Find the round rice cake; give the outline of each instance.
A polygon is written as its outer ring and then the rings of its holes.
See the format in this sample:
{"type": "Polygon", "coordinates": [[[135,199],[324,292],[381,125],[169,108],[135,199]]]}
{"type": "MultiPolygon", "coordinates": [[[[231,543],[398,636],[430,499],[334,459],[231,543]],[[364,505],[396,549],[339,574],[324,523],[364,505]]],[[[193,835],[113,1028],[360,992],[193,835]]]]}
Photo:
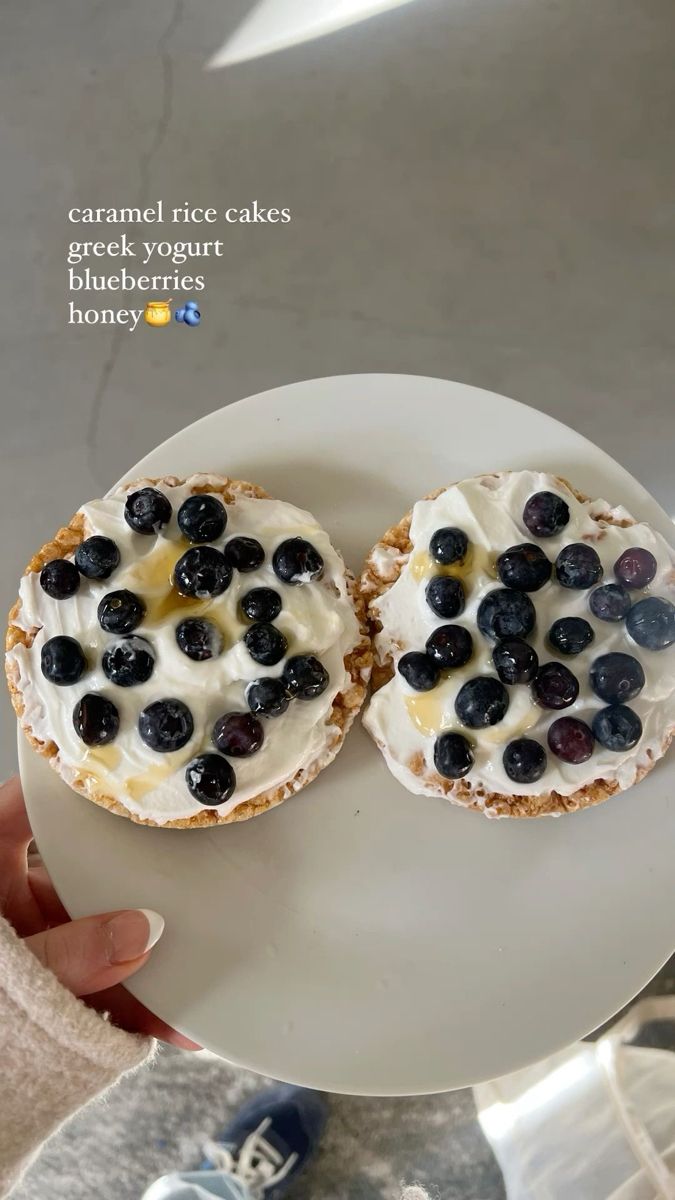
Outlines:
{"type": "Polygon", "coordinates": [[[141,824],[186,829],[243,820],[263,812],[300,790],[334,759],[364,699],[372,662],[364,606],[353,578],[326,533],[309,513],[271,497],[255,484],[201,473],[184,480],[174,477],[136,481],[86,505],[30,560],[8,623],[6,672],[13,703],[26,737],[71,787],[105,808],[141,824]]]}
{"type": "Polygon", "coordinates": [[[542,472],[522,471],[479,475],[430,494],[383,536],[367,558],[361,582],[374,638],[373,694],[363,720],[395,777],[413,793],[439,796],[488,816],[529,817],[574,811],[602,801],[640,780],[666,751],[675,730],[675,680],[672,645],[675,635],[675,555],[662,536],[618,506],[587,498],[562,479],[542,472]]]}

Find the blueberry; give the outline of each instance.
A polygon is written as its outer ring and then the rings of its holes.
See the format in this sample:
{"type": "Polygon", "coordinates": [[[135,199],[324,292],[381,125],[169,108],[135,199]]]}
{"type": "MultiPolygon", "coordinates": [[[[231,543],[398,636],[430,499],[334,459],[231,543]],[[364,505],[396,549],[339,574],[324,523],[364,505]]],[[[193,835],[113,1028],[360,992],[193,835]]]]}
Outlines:
{"type": "Polygon", "coordinates": [[[175,564],[173,579],[174,585],[181,595],[204,599],[222,594],[229,586],[233,574],[231,565],[227,563],[222,552],[211,546],[199,546],[189,549],[175,564]]]}
{"type": "Polygon", "coordinates": [[[184,618],[177,626],[175,633],[177,643],[181,651],[189,658],[194,661],[206,661],[216,657],[221,653],[223,646],[223,637],[219,628],[206,618],[184,618]]]}
{"type": "Polygon", "coordinates": [[[141,739],[151,749],[160,753],[166,753],[178,750],[185,746],[192,736],[194,728],[193,718],[188,707],[180,699],[168,698],[153,702],[140,712],[138,723],[138,728],[141,739]]]}
{"type": "Polygon", "coordinates": [[[426,643],[426,654],[442,669],[449,669],[461,667],[471,659],[473,652],[473,640],[469,631],[462,626],[449,624],[440,626],[431,634],[426,643]]]}
{"type": "Polygon", "coordinates": [[[321,662],[314,655],[298,655],[288,659],[283,672],[283,679],[288,691],[292,696],[302,700],[311,700],[321,695],[326,689],[329,683],[329,674],[321,662]]]}
{"type": "Polygon", "coordinates": [[[288,645],[286,637],[274,625],[267,623],[256,623],[249,628],[244,635],[243,640],[252,659],[262,665],[271,666],[281,661],[286,653],[288,645]]]}
{"type": "Polygon", "coordinates": [[[201,319],[201,314],[199,310],[195,308],[186,308],[185,314],[183,319],[185,323],[190,326],[195,326],[199,324],[201,319]]]}
{"type": "Polygon", "coordinates": [[[198,310],[198,305],[196,301],[192,300],[186,301],[184,306],[186,310],[198,310]]]}
{"type": "Polygon", "coordinates": [[[112,701],[99,694],[88,693],[84,695],[75,707],[73,714],[73,722],[75,730],[82,741],[88,746],[98,746],[108,744],[114,740],[119,730],[120,722],[118,710],[112,701]]]}
{"type": "Polygon", "coordinates": [[[298,585],[320,579],[324,570],[324,562],[322,556],[311,543],[299,537],[283,540],[273,554],[273,569],[279,579],[291,585],[298,585]]]}
{"type": "Polygon", "coordinates": [[[497,569],[501,582],[508,588],[528,592],[539,590],[551,577],[552,565],[540,547],[526,543],[509,548],[497,558],[497,569]]]}
{"type": "Polygon", "coordinates": [[[147,486],[131,493],[126,499],[124,514],[126,522],[135,532],[148,535],[155,534],[170,522],[172,511],[172,507],[167,497],[160,491],[153,487],[147,486]]]}
{"type": "Polygon", "coordinates": [[[60,600],[68,598],[75,594],[79,589],[81,577],[76,565],[71,561],[64,559],[54,559],[45,564],[40,573],[40,584],[45,593],[54,599],[60,600]]]}
{"type": "Polygon", "coordinates": [[[455,702],[455,710],[461,722],[470,728],[478,729],[496,724],[504,718],[509,706],[509,696],[504,686],[499,680],[489,676],[480,676],[466,682],[458,692],[455,702]]]}
{"type": "Polygon", "coordinates": [[[576,655],[585,649],[594,639],[595,634],[592,627],[585,619],[577,617],[565,617],[555,621],[549,630],[548,637],[550,643],[554,649],[565,655],[576,655]]]}
{"type": "Polygon", "coordinates": [[[589,596],[589,606],[591,611],[599,620],[614,622],[619,622],[625,618],[631,606],[631,599],[628,593],[621,585],[610,583],[598,587],[589,596]]]}
{"type": "Polygon", "coordinates": [[[649,597],[640,600],[632,607],[626,620],[626,629],[631,638],[640,646],[655,651],[662,650],[670,646],[675,640],[675,607],[667,600],[657,597],[649,597]]]}
{"type": "Polygon", "coordinates": [[[41,668],[43,676],[52,683],[61,686],[67,686],[78,682],[87,668],[86,658],[80,645],[74,638],[64,635],[57,635],[44,643],[41,652],[41,668]]]}
{"type": "Polygon", "coordinates": [[[655,557],[648,550],[638,547],[633,547],[624,551],[614,564],[614,572],[617,580],[627,588],[632,589],[644,588],[654,579],[657,569],[657,563],[655,557]]]}
{"type": "Polygon", "coordinates": [[[573,543],[563,547],[556,560],[555,567],[557,580],[563,587],[577,589],[584,589],[592,587],[602,578],[603,571],[600,559],[594,548],[584,543],[573,543]]]}
{"type": "Polygon", "coordinates": [[[99,624],[105,632],[120,634],[132,632],[142,621],[146,611],[145,606],[141,599],[129,590],[124,589],[108,593],[103,597],[98,606],[97,613],[99,624]]]}
{"type": "Polygon", "coordinates": [[[536,675],[539,664],[537,653],[531,645],[519,637],[508,637],[498,642],[492,653],[492,659],[500,680],[504,683],[511,685],[531,682],[536,675]]]}
{"type": "Polygon", "coordinates": [[[131,687],[145,682],[151,677],[154,667],[154,656],[148,642],[143,638],[136,636],[118,638],[104,652],[102,659],[103,672],[110,681],[120,687],[131,687]]]}
{"type": "Polygon", "coordinates": [[[638,715],[629,707],[619,704],[602,709],[597,712],[593,720],[593,733],[598,742],[610,751],[621,752],[632,749],[639,741],[642,735],[642,723],[638,715]]]}
{"type": "Polygon", "coordinates": [[[281,612],[282,606],[281,598],[277,592],[272,589],[263,587],[250,590],[240,599],[240,607],[243,615],[247,620],[271,622],[275,620],[281,612]]]}
{"type": "Polygon", "coordinates": [[[560,709],[568,707],[577,699],[579,692],[579,682],[568,668],[559,662],[551,661],[540,667],[532,685],[535,699],[543,708],[560,709]]]}
{"type": "Polygon", "coordinates": [[[178,526],[187,540],[192,543],[204,543],[216,541],[224,532],[227,522],[227,511],[221,500],[208,494],[196,494],[188,497],[180,506],[177,516],[178,526]]]}
{"type": "Polygon", "coordinates": [[[439,679],[440,669],[437,662],[425,653],[413,651],[403,655],[398,663],[398,671],[412,689],[420,692],[429,691],[435,687],[439,679]]]}
{"type": "Polygon", "coordinates": [[[559,496],[549,491],[544,491],[533,494],[526,502],[523,513],[523,522],[531,534],[540,538],[545,538],[554,536],[562,530],[568,524],[570,515],[568,504],[559,496]]]}
{"type": "Polygon", "coordinates": [[[80,573],[87,578],[98,579],[108,579],[120,562],[120,553],[118,548],[112,540],[104,536],[94,535],[81,543],[77,548],[74,558],[75,563],[80,573]]]}
{"type": "Polygon", "coordinates": [[[436,563],[446,565],[463,561],[468,551],[468,539],[466,534],[460,529],[453,527],[446,527],[436,530],[430,541],[429,548],[430,555],[436,563]]]}
{"type": "Polygon", "coordinates": [[[217,806],[226,802],[233,794],[236,784],[236,777],[231,765],[219,755],[211,753],[204,753],[191,760],[185,769],[185,778],[189,792],[198,802],[208,807],[217,806]]]}
{"type": "Polygon", "coordinates": [[[265,553],[261,544],[253,537],[233,537],[224,547],[224,555],[228,563],[235,569],[242,573],[250,572],[258,568],[263,562],[265,558],[265,553]]]}
{"type": "Polygon", "coordinates": [[[624,703],[636,697],[644,687],[645,677],[641,664],[633,656],[619,652],[613,652],[597,657],[590,668],[590,685],[597,696],[608,703],[624,703]]]}
{"type": "Polygon", "coordinates": [[[185,308],[181,307],[175,311],[174,316],[175,321],[180,323],[184,321],[185,313],[185,308]]]}
{"type": "Polygon", "coordinates": [[[560,759],[565,762],[577,765],[587,761],[593,753],[594,737],[592,730],[585,722],[573,717],[562,717],[554,721],[548,729],[548,744],[551,751],[560,759]]]}
{"type": "Polygon", "coordinates": [[[286,711],[290,702],[290,697],[285,682],[278,678],[263,677],[252,682],[246,689],[246,701],[253,714],[270,717],[278,717],[286,711]]]}
{"type": "Polygon", "coordinates": [[[460,580],[450,576],[435,576],[428,582],[426,589],[426,602],[436,615],[445,618],[453,618],[461,614],[465,605],[465,595],[463,586],[460,580]]]}
{"type": "Polygon", "coordinates": [[[511,741],[506,747],[503,754],[503,765],[508,778],[515,783],[526,784],[533,783],[539,780],[545,772],[547,761],[546,753],[541,744],[532,739],[523,737],[511,741]]]}
{"type": "Polygon", "coordinates": [[[492,640],[516,637],[527,637],[534,627],[536,614],[534,606],[528,595],[522,592],[504,588],[491,591],[484,597],[479,606],[477,616],[478,626],[483,635],[492,640]]]}
{"type": "Polygon", "coordinates": [[[264,740],[263,724],[250,713],[238,712],[230,712],[219,718],[214,725],[212,736],[214,744],[221,753],[231,757],[249,757],[260,749],[264,740]]]}
{"type": "Polygon", "coordinates": [[[460,778],[467,774],[474,762],[474,757],[469,742],[460,734],[449,732],[440,735],[436,740],[434,748],[434,761],[437,772],[445,778],[450,779],[460,778]]]}

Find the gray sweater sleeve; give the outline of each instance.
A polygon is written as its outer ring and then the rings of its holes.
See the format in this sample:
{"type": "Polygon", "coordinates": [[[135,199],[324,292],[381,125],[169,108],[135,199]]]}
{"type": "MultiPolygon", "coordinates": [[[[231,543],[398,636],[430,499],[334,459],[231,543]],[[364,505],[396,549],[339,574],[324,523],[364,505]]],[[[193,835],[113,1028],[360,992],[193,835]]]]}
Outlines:
{"type": "Polygon", "coordinates": [[[0,917],[0,1198],[7,1196],[46,1139],[85,1103],[114,1083],[123,1074],[147,1061],[154,1051],[154,1041],[119,1030],[61,986],[57,979],[37,961],[7,922],[0,917]]]}

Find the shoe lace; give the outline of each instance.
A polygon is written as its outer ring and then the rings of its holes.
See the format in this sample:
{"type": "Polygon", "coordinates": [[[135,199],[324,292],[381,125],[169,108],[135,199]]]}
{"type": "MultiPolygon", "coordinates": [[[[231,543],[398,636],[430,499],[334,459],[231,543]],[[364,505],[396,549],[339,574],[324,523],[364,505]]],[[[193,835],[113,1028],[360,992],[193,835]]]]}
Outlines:
{"type": "Polygon", "coordinates": [[[248,1135],[240,1149],[236,1154],[227,1145],[210,1141],[205,1143],[204,1151],[216,1169],[226,1171],[237,1180],[245,1184],[249,1190],[253,1200],[262,1200],[272,1187],[286,1178],[300,1157],[294,1151],[287,1159],[263,1136],[273,1121],[267,1116],[254,1131],[248,1135]]]}

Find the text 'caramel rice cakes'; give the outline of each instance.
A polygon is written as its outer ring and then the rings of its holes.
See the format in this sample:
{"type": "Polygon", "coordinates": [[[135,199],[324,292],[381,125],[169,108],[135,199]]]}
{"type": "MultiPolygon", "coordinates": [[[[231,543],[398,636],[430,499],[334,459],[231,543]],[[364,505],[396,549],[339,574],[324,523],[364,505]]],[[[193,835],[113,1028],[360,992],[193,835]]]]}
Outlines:
{"type": "Polygon", "coordinates": [[[142,824],[170,827],[199,827],[246,819],[273,807],[309,783],[336,755],[365,697],[372,660],[364,607],[354,580],[328,536],[309,513],[270,496],[257,485],[212,475],[137,481],[83,507],[28,564],[7,632],[6,670],[13,703],[26,737],[70,786],[98,804],[142,824]]]}
{"type": "Polygon", "coordinates": [[[413,793],[444,796],[456,804],[493,816],[528,817],[574,811],[600,802],[640,780],[666,751],[675,730],[675,607],[675,555],[662,536],[621,508],[586,498],[563,479],[533,470],[480,475],[432,493],[382,536],[367,558],[361,584],[374,637],[373,695],[363,720],[395,777],[413,793]]]}

